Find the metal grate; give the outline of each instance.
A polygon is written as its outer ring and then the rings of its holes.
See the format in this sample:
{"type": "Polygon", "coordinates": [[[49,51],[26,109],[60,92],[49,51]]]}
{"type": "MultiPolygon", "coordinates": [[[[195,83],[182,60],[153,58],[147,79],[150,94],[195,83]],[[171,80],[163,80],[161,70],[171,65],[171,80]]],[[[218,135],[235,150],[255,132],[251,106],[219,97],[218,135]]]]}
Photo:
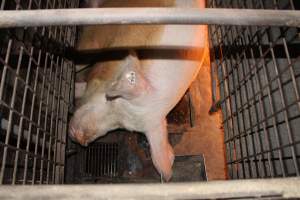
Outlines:
{"type": "MultiPolygon", "coordinates": [[[[215,25],[210,27],[210,37],[214,53],[213,64],[217,70],[221,97],[220,102],[223,115],[223,122],[225,134],[226,155],[229,177],[233,179],[278,177],[300,176],[300,102],[299,96],[300,80],[300,39],[299,28],[276,27],[225,26],[215,25]]],[[[227,8],[272,9],[299,9],[299,1],[285,0],[251,0],[247,1],[233,0],[209,0],[210,7],[227,8]]]]}
{"type": "Polygon", "coordinates": [[[110,178],[117,177],[118,175],[118,171],[119,165],[118,161],[119,151],[119,147],[118,143],[99,143],[97,142],[80,152],[82,161],[81,172],[83,178],[90,177],[94,179],[101,178],[106,178],[104,177],[110,178]]]}
{"type": "MultiPolygon", "coordinates": [[[[73,94],[71,94],[73,88],[74,70],[74,66],[72,62],[64,58],[64,50],[68,47],[74,46],[75,41],[76,27],[57,27],[24,28],[14,29],[4,29],[0,30],[0,146],[0,184],[38,184],[63,183],[67,121],[69,107],[72,103],[73,94]]],[[[69,8],[78,7],[79,0],[3,0],[0,3],[1,10],[26,9],[38,9],[69,8]]]]}

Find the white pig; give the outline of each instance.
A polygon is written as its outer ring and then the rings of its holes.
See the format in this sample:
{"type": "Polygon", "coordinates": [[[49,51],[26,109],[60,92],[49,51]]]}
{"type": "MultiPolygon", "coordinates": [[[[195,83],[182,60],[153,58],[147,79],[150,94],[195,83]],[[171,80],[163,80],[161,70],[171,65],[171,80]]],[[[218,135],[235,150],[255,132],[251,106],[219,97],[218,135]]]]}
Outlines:
{"type": "MultiPolygon", "coordinates": [[[[158,172],[168,181],[172,175],[172,166],[174,158],[173,150],[168,141],[168,135],[166,123],[166,116],[169,112],[180,100],[197,74],[207,53],[207,27],[202,25],[125,25],[119,26],[115,25],[107,26],[92,26],[84,28],[77,48],[82,51],[121,47],[128,48],[128,55],[122,59],[105,61],[95,64],[87,79],[88,81],[81,101],[81,105],[76,111],[70,122],[69,129],[70,136],[83,145],[87,144],[104,135],[109,131],[119,128],[124,128],[131,131],[144,132],[150,144],[152,161],[158,172]],[[185,47],[191,50],[179,53],[176,58],[161,58],[158,51],[148,58],[140,59],[133,48],[140,47],[165,47],[172,49],[185,47]]],[[[113,0],[99,1],[95,0],[90,5],[105,7],[191,7],[204,8],[204,0],[113,0]]]]}

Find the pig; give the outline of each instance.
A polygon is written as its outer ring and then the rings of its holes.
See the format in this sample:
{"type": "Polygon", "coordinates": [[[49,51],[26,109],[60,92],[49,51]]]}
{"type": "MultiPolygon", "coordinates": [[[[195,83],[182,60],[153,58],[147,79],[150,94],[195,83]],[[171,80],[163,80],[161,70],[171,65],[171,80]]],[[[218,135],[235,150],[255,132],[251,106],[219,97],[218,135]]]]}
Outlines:
{"type": "MultiPolygon", "coordinates": [[[[120,128],[144,133],[149,143],[152,161],[158,172],[167,182],[172,176],[172,167],[174,159],[174,152],[168,140],[166,117],[170,111],[180,100],[196,76],[208,51],[207,44],[207,27],[203,25],[107,25],[103,26],[88,26],[83,28],[78,44],[78,51],[91,51],[106,48],[125,48],[129,51],[124,57],[114,60],[107,60],[94,64],[83,85],[82,94],[80,103],[69,123],[69,135],[76,141],[85,146],[112,130],[120,128]],[[183,47],[188,50],[179,52],[175,57],[160,58],[160,52],[152,52],[151,56],[140,58],[135,47],[143,47],[175,49],[183,47]]],[[[150,1],[126,0],[96,0],[90,2],[89,6],[104,7],[183,7],[204,8],[205,0],[154,0],[150,1]]]]}

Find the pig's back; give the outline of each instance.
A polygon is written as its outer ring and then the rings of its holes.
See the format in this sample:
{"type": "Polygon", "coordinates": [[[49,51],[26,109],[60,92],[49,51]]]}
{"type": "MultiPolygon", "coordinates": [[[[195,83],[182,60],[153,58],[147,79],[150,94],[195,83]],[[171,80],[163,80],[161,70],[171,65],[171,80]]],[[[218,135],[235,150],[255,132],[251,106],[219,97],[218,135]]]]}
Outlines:
{"type": "MultiPolygon", "coordinates": [[[[201,66],[202,61],[204,57],[207,46],[207,27],[198,25],[106,25],[104,26],[92,26],[84,28],[78,46],[78,50],[97,50],[105,48],[136,48],[141,47],[154,49],[158,47],[174,53],[175,52],[176,56],[170,56],[163,57],[160,51],[152,52],[141,59],[142,68],[145,75],[154,89],[155,90],[142,100],[148,106],[151,112],[153,107],[157,108],[158,113],[165,115],[173,108],[183,95],[193,80],[201,66]],[[188,51],[187,50],[181,51],[181,49],[193,49],[188,51]]],[[[205,5],[204,0],[156,0],[152,1],[132,0],[109,0],[104,3],[103,7],[177,7],[204,8],[205,5]]],[[[100,66],[104,68],[111,64],[103,62],[100,66]]],[[[111,73],[108,74],[114,74],[113,70],[119,70],[115,67],[110,67],[111,73]]]]}

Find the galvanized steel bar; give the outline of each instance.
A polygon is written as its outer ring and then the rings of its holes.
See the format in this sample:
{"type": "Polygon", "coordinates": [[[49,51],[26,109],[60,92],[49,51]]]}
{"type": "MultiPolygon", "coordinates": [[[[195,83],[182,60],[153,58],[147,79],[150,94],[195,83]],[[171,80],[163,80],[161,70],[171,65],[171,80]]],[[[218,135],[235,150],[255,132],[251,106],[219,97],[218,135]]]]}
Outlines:
{"type": "Polygon", "coordinates": [[[115,24],[211,24],[234,25],[277,26],[283,26],[300,27],[300,11],[290,10],[269,10],[247,9],[222,9],[208,8],[204,9],[190,8],[89,8],[85,9],[60,9],[38,10],[34,10],[0,11],[0,28],[25,27],[64,25],[80,25],[115,24]]]}
{"type": "Polygon", "coordinates": [[[0,199],[24,199],[25,196],[27,200],[40,199],[68,199],[72,200],[91,199],[218,199],[245,198],[254,199],[263,197],[266,198],[300,198],[300,193],[299,186],[300,182],[299,178],[285,178],[281,179],[246,180],[228,181],[215,181],[199,183],[155,184],[128,184],[122,185],[118,184],[100,185],[68,185],[60,186],[56,185],[48,186],[0,186],[0,199]]]}

